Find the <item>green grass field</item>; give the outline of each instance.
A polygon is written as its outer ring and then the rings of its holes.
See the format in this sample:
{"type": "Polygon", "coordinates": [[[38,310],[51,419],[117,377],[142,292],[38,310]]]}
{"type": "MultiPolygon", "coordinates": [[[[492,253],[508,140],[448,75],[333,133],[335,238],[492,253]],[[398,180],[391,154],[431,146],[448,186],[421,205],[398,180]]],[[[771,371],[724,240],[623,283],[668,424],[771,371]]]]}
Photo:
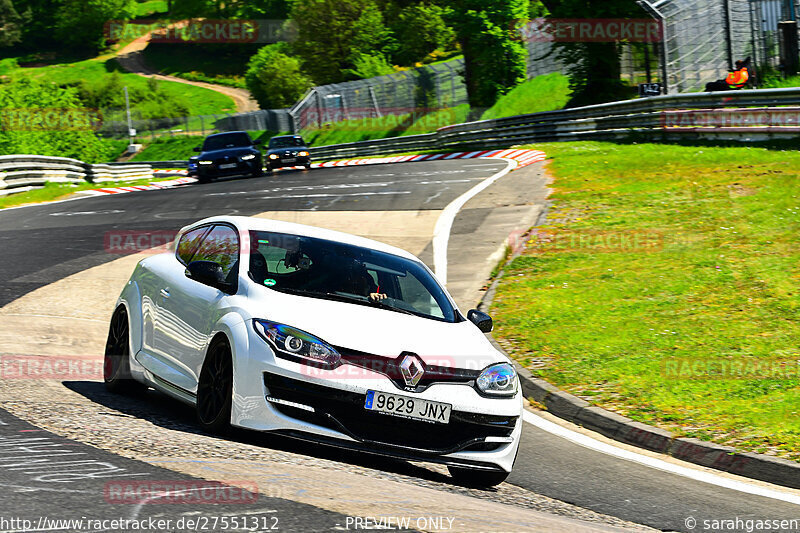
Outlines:
{"type": "Polygon", "coordinates": [[[516,87],[497,101],[491,108],[484,112],[482,119],[491,119],[561,109],[567,104],[571,93],[568,78],[559,72],[540,76],[531,79],[516,87]]]}
{"type": "Polygon", "coordinates": [[[319,146],[419,134],[432,132],[441,127],[466,121],[469,111],[469,105],[465,104],[457,107],[426,112],[409,113],[400,115],[386,115],[382,117],[371,117],[328,124],[319,129],[310,129],[303,132],[305,140],[314,146],[319,146]]]}
{"type": "Polygon", "coordinates": [[[545,226],[527,242],[524,252],[507,267],[493,306],[497,335],[517,359],[550,382],[593,403],[677,433],[750,450],[800,459],[800,321],[800,248],[800,153],[752,147],[722,147],[582,142],[531,146],[546,151],[552,160],[549,170],[555,178],[552,208],[545,226]]]}
{"type": "MultiPolygon", "coordinates": [[[[104,61],[92,59],[88,60],[49,65],[44,67],[28,68],[21,68],[14,71],[14,75],[22,75],[59,84],[75,83],[85,80],[92,84],[100,84],[114,71],[120,70],[114,59],[104,61]]],[[[231,112],[236,110],[233,100],[227,96],[204,88],[173,82],[159,81],[159,86],[163,88],[166,93],[183,99],[189,106],[191,115],[198,115],[231,112]]],[[[121,82],[130,88],[137,87],[144,89],[147,87],[148,79],[138,75],[123,72],[119,72],[121,82]]]]}
{"type": "Polygon", "coordinates": [[[168,5],[166,0],[137,0],[134,4],[134,18],[140,18],[160,16],[167,13],[168,5]]]}

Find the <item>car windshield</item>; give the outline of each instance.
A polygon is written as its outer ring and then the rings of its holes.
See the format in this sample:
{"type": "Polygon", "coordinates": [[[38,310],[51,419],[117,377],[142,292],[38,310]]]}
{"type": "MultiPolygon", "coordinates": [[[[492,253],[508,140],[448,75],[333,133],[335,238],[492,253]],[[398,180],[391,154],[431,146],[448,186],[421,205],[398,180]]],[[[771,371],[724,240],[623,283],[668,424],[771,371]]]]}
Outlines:
{"type": "Polygon", "coordinates": [[[259,231],[250,231],[251,244],[249,274],[256,283],[277,291],[374,307],[447,322],[458,321],[457,313],[438,283],[421,263],[395,255],[361,247],[311,237],[259,231]]]}
{"type": "Polygon", "coordinates": [[[250,137],[244,132],[207,137],[203,145],[203,150],[208,151],[219,150],[228,148],[253,146],[250,137]]]}
{"type": "Polygon", "coordinates": [[[271,139],[269,143],[269,148],[282,148],[301,147],[306,145],[302,138],[296,137],[280,137],[271,139]]]}

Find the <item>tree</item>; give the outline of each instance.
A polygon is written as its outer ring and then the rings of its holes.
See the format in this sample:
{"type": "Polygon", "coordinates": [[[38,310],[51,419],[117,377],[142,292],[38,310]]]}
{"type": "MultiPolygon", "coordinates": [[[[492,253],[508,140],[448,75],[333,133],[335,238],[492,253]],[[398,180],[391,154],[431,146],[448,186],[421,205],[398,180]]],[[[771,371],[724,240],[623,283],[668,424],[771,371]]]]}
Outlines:
{"type": "Polygon", "coordinates": [[[313,84],[309,78],[301,71],[299,60],[284,53],[285,46],[279,44],[264,46],[251,58],[245,78],[247,86],[262,109],[284,108],[293,105],[313,84]]]}
{"type": "Polygon", "coordinates": [[[11,46],[20,42],[22,38],[22,28],[24,24],[30,17],[30,11],[22,15],[15,9],[12,0],[0,0],[0,48],[11,46]]]}
{"type": "Polygon", "coordinates": [[[22,33],[21,45],[26,49],[38,51],[53,47],[57,42],[54,30],[62,0],[13,0],[17,12],[30,14],[29,20],[21,27],[22,33]]]}
{"type": "Polygon", "coordinates": [[[104,48],[106,37],[104,33],[106,22],[113,20],[126,20],[132,16],[132,0],[63,0],[63,4],[59,7],[55,30],[56,36],[73,49],[98,50],[104,48]]]}
{"type": "MultiPolygon", "coordinates": [[[[588,105],[628,98],[628,93],[620,78],[620,50],[617,43],[593,42],[556,43],[559,55],[566,64],[573,96],[568,106],[588,105]]],[[[557,18],[584,18],[590,13],[593,18],[617,18],[642,17],[646,14],[636,3],[628,0],[542,0],[550,12],[551,16],[557,18]]]]}
{"type": "Polygon", "coordinates": [[[448,49],[453,46],[455,39],[455,33],[447,24],[443,18],[449,13],[446,8],[434,4],[420,3],[401,8],[395,13],[389,12],[387,19],[393,20],[392,29],[397,37],[398,43],[397,51],[393,58],[398,65],[412,65],[422,60],[430,53],[438,49],[448,49]]]}
{"type": "Polygon", "coordinates": [[[396,43],[384,23],[383,16],[375,0],[297,0],[292,6],[291,17],[297,27],[297,39],[291,46],[302,62],[304,71],[310,74],[317,85],[345,81],[348,77],[348,71],[356,69],[356,62],[362,54],[373,55],[377,53],[390,57],[396,43]]]}
{"type": "Polygon", "coordinates": [[[526,79],[527,69],[526,61],[527,53],[523,43],[518,39],[515,28],[519,21],[527,19],[529,5],[528,0],[443,0],[451,10],[446,18],[453,27],[464,54],[465,64],[464,77],[470,105],[474,109],[490,108],[498,98],[526,79]]]}

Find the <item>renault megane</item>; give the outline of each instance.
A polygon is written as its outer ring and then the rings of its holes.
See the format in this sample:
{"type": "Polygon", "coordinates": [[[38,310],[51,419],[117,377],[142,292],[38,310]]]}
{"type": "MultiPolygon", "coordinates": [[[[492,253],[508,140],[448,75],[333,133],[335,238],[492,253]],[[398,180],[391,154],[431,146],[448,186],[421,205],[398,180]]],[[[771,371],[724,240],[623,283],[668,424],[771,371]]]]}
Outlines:
{"type": "Polygon", "coordinates": [[[114,392],[146,385],[196,407],[198,422],[209,431],[222,431],[230,425],[285,435],[390,456],[445,464],[458,482],[488,487],[502,482],[512,470],[521,434],[522,395],[513,364],[483,334],[493,328],[490,316],[472,309],[465,317],[429,269],[412,254],[392,246],[343,233],[296,224],[248,217],[211,217],[180,230],[173,251],[142,259],[121,293],[112,316],[105,356],[105,385],[114,392]]]}

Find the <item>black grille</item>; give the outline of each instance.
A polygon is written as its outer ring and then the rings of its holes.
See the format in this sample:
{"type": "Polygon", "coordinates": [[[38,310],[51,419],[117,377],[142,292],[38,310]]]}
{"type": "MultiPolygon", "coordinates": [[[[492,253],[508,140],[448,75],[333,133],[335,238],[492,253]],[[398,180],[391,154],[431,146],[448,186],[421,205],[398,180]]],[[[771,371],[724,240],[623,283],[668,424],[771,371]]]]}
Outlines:
{"type": "Polygon", "coordinates": [[[358,440],[370,444],[386,445],[431,454],[444,454],[468,449],[485,451],[498,448],[500,444],[482,442],[487,436],[508,437],[513,431],[517,418],[452,411],[449,424],[438,424],[401,418],[370,411],[364,408],[365,395],[332,388],[271,374],[264,374],[264,382],[271,397],[314,407],[314,413],[301,409],[275,403],[274,407],[288,416],[345,433],[358,440]]]}
{"type": "Polygon", "coordinates": [[[336,346],[343,359],[349,363],[384,375],[389,378],[398,389],[416,393],[424,391],[434,383],[460,383],[474,385],[474,382],[480,374],[480,371],[441,366],[427,365],[420,359],[424,372],[423,376],[416,386],[407,386],[400,370],[400,364],[406,355],[416,355],[406,351],[395,357],[384,357],[336,346]]]}

